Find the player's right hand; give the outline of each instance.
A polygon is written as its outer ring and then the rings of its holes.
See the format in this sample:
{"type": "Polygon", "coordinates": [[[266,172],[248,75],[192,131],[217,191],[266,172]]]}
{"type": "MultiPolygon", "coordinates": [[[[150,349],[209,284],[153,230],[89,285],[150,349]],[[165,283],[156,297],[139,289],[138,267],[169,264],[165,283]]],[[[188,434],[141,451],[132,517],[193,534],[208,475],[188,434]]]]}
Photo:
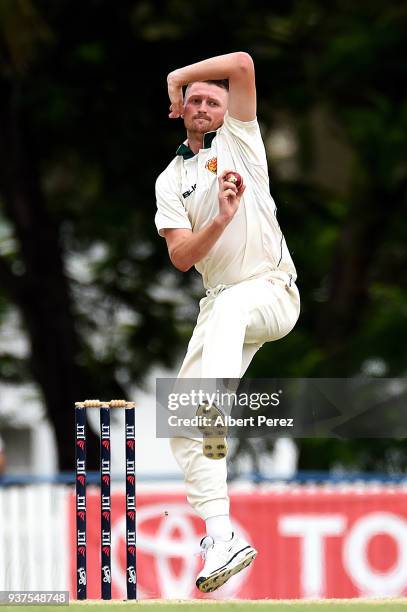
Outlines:
{"type": "Polygon", "coordinates": [[[226,180],[226,178],[233,170],[229,169],[222,172],[218,179],[219,185],[219,192],[218,196],[219,206],[219,215],[227,222],[231,221],[237,210],[242,196],[246,188],[244,184],[242,186],[239,191],[235,184],[226,180]]]}
{"type": "Polygon", "coordinates": [[[177,79],[176,74],[176,70],[168,75],[167,79],[168,91],[169,98],[171,103],[170,108],[169,118],[179,118],[183,116],[183,94],[182,87],[177,79]]]}

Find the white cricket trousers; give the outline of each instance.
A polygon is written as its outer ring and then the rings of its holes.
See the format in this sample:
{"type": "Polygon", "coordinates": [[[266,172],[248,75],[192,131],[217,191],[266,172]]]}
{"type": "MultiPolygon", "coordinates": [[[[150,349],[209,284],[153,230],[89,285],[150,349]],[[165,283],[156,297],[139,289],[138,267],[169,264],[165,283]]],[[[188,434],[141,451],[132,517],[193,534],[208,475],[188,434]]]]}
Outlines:
{"type": "MultiPolygon", "coordinates": [[[[300,308],[300,301],[298,289],[287,273],[275,271],[262,277],[241,282],[231,286],[220,285],[207,291],[207,296],[200,301],[200,310],[195,328],[188,346],[187,352],[179,373],[178,378],[241,378],[248,367],[257,350],[266,342],[280,339],[290,332],[298,319],[300,308]]],[[[226,482],[227,476],[226,459],[212,460],[205,457],[202,452],[202,440],[178,437],[171,439],[171,446],[174,456],[184,475],[188,500],[199,516],[205,520],[210,517],[229,513],[229,501],[226,482]]]]}

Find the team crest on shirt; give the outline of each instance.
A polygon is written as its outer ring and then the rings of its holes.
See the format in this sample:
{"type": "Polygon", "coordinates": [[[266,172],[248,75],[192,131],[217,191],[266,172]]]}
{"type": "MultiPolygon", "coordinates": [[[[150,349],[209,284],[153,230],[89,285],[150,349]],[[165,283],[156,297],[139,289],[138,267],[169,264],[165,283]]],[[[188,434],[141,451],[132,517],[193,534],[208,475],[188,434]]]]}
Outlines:
{"type": "Polygon", "coordinates": [[[213,157],[206,162],[205,167],[211,172],[215,174],[216,174],[217,170],[217,157],[213,157]]]}

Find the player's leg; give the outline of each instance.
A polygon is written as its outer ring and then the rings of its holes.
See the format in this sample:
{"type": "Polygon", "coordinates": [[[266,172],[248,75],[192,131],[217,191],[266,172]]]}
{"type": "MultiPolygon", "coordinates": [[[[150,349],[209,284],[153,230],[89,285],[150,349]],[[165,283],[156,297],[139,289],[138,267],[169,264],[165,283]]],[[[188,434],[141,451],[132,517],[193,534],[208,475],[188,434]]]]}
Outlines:
{"type": "Polygon", "coordinates": [[[175,459],[183,472],[186,486],[187,499],[199,516],[205,520],[211,516],[228,515],[229,511],[229,501],[226,481],[227,477],[226,460],[212,461],[202,454],[202,440],[177,437],[171,439],[170,443],[175,459]]]}
{"type": "MultiPolygon", "coordinates": [[[[225,458],[215,461],[204,456],[202,452],[202,440],[183,438],[173,438],[170,443],[175,458],[184,474],[188,501],[198,514],[206,523],[206,537],[201,541],[202,552],[206,562],[197,577],[197,586],[201,591],[208,592],[216,589],[223,585],[229,578],[243,569],[252,562],[258,552],[234,531],[229,516],[229,499],[227,491],[227,466],[225,458]]],[[[243,345],[241,377],[244,374],[259,346],[253,343],[243,345]]],[[[190,344],[192,351],[183,369],[184,373],[192,372],[196,375],[197,362],[199,361],[197,346],[190,344]],[[189,364],[190,368],[185,367],[189,364]]],[[[199,351],[202,356],[202,343],[199,351]]]]}
{"type": "MultiPolygon", "coordinates": [[[[281,338],[291,330],[298,318],[299,310],[299,296],[296,287],[289,288],[285,281],[278,277],[247,281],[226,289],[213,300],[212,308],[206,317],[204,343],[202,351],[202,378],[207,381],[213,381],[217,386],[222,385],[222,379],[232,380],[237,385],[253,355],[264,342],[281,338]],[[250,352],[251,345],[254,349],[245,367],[243,360],[250,352]]],[[[217,459],[225,457],[227,453],[227,444],[226,433],[220,422],[220,416],[229,412],[226,406],[201,406],[199,410],[200,415],[206,418],[206,426],[203,430],[203,452],[208,458],[217,459]]],[[[228,389],[218,389],[222,392],[227,391],[233,393],[237,389],[229,384],[228,389]]]]}
{"type": "MultiPolygon", "coordinates": [[[[173,437],[170,442],[173,454],[184,475],[187,495],[187,499],[199,516],[206,520],[212,517],[229,515],[229,501],[226,481],[227,477],[226,460],[212,461],[202,454],[202,438],[173,437]]],[[[213,299],[205,298],[200,301],[200,313],[178,376],[182,386],[184,379],[201,379],[201,369],[202,351],[205,334],[205,326],[213,306],[213,299]]]]}
{"type": "MultiPolygon", "coordinates": [[[[182,437],[173,437],[170,443],[173,454],[184,475],[188,500],[199,515],[205,520],[210,517],[227,515],[229,506],[226,482],[227,477],[226,460],[222,459],[215,461],[207,458],[202,452],[202,440],[182,437]]],[[[244,374],[259,346],[254,344],[246,344],[243,348],[241,377],[244,374]]],[[[196,368],[196,349],[194,348],[191,368],[196,368]]],[[[213,536],[218,526],[213,525],[213,536]]],[[[188,371],[184,367],[184,372],[188,371]]]]}
{"type": "Polygon", "coordinates": [[[281,338],[288,334],[294,326],[299,316],[299,300],[298,291],[295,286],[289,287],[279,279],[258,279],[250,281],[246,281],[225,290],[217,296],[211,312],[207,318],[202,359],[202,378],[237,378],[241,375],[242,367],[243,345],[252,343],[261,345],[265,342],[281,338]]]}
{"type": "MultiPolygon", "coordinates": [[[[243,569],[254,559],[257,551],[234,532],[229,517],[229,500],[227,490],[227,473],[226,460],[213,461],[202,454],[202,440],[177,437],[171,440],[171,447],[175,458],[184,474],[188,501],[200,516],[205,520],[207,536],[202,542],[202,547],[205,563],[197,579],[197,587],[205,592],[219,587],[227,581],[230,577],[243,569]],[[218,561],[220,557],[225,568],[220,573],[218,561]]],[[[206,330],[206,324],[214,304],[214,298],[204,299],[201,303],[201,311],[183,363],[179,375],[185,378],[202,378],[202,354],[206,330]]],[[[241,353],[241,368],[238,377],[243,375],[260,345],[253,343],[243,345],[241,353]]]]}
{"type": "Polygon", "coordinates": [[[286,336],[294,327],[298,319],[300,311],[300,299],[298,290],[294,283],[289,284],[277,276],[264,279],[260,279],[253,281],[256,285],[256,289],[252,294],[257,302],[252,301],[250,305],[250,310],[249,323],[246,330],[245,342],[268,342],[278,340],[286,336]]]}
{"type": "MultiPolygon", "coordinates": [[[[291,289],[277,278],[274,282],[262,280],[243,283],[224,292],[219,296],[207,321],[205,339],[202,354],[202,376],[209,376],[231,378],[241,377],[258,349],[264,342],[280,338],[289,333],[298,318],[299,310],[299,297],[295,286],[291,289]]],[[[201,545],[205,559],[205,564],[197,578],[197,587],[204,592],[213,591],[223,584],[233,575],[251,563],[257,553],[251,545],[234,533],[230,539],[226,539],[226,525],[223,537],[218,538],[210,536],[209,528],[211,520],[219,520],[225,517],[211,517],[207,522],[208,536],[202,540],[201,545]]]]}

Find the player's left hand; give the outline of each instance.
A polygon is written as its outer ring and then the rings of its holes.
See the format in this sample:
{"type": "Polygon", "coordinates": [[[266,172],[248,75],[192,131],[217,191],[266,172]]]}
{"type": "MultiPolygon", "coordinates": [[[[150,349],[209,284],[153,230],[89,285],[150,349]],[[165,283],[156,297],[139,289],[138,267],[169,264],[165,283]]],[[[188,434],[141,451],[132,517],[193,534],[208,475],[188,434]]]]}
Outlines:
{"type": "Polygon", "coordinates": [[[183,116],[183,112],[184,108],[183,103],[183,93],[182,88],[179,84],[176,77],[176,71],[169,74],[167,78],[168,90],[168,94],[171,102],[170,109],[169,118],[178,118],[183,116]]]}

